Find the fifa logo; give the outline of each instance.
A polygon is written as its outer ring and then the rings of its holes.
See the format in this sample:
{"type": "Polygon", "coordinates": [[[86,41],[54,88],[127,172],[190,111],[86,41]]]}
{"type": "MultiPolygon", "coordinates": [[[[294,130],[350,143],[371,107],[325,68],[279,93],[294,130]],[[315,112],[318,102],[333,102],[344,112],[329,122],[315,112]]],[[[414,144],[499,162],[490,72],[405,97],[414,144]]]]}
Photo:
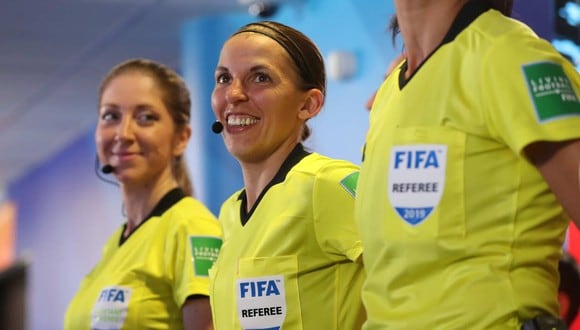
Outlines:
{"type": "Polygon", "coordinates": [[[124,303],[127,298],[128,298],[127,292],[124,290],[116,288],[108,288],[102,290],[98,299],[98,302],[117,302],[124,303]]]}
{"type": "Polygon", "coordinates": [[[401,150],[395,152],[394,157],[394,169],[398,169],[401,167],[408,169],[425,169],[432,168],[436,169],[440,167],[439,162],[436,152],[433,150],[401,150]]]}
{"type": "Polygon", "coordinates": [[[275,280],[259,280],[257,281],[239,282],[240,294],[241,298],[252,297],[259,297],[275,295],[280,295],[280,291],[277,284],[275,280]]]}

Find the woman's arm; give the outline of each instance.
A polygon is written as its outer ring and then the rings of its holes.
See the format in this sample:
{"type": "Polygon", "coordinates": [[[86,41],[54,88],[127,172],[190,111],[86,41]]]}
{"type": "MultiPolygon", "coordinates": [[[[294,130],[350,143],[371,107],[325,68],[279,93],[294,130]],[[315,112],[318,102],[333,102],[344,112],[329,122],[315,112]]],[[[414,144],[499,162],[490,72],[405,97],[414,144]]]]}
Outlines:
{"type": "Polygon", "coordinates": [[[209,297],[202,295],[195,295],[187,298],[182,307],[182,311],[184,327],[185,330],[212,330],[213,328],[212,318],[209,297]]]}
{"type": "Polygon", "coordinates": [[[525,151],[532,163],[537,167],[570,218],[578,226],[580,226],[580,139],[560,142],[538,142],[526,147],[525,151]]]}

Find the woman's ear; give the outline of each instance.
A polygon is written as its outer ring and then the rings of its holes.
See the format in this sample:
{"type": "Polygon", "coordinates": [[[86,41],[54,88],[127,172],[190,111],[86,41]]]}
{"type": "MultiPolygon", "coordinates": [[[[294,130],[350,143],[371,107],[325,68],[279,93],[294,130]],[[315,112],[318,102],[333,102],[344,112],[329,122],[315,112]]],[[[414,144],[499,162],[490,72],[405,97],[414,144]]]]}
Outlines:
{"type": "Polygon", "coordinates": [[[313,88],[308,91],[304,102],[298,114],[299,118],[302,119],[307,120],[317,115],[321,111],[324,101],[324,97],[322,93],[319,89],[313,88]]]}
{"type": "Polygon", "coordinates": [[[174,156],[180,156],[184,154],[187,147],[188,142],[191,136],[191,128],[189,124],[185,126],[181,132],[177,134],[174,149],[174,153],[173,151],[174,156]]]}

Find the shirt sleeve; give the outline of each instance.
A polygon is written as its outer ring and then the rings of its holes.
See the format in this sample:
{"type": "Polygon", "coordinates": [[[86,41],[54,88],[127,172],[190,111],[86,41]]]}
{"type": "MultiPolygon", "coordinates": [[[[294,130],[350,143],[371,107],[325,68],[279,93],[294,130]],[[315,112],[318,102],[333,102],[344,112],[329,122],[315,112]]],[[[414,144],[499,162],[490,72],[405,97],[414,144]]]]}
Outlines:
{"type": "Polygon", "coordinates": [[[359,234],[354,219],[354,201],[359,171],[355,165],[341,161],[334,161],[329,165],[322,169],[317,175],[313,191],[313,211],[316,236],[320,246],[326,253],[339,259],[347,258],[353,261],[357,261],[363,250],[359,234]]]}
{"type": "Polygon", "coordinates": [[[179,219],[173,219],[176,225],[173,235],[168,235],[168,249],[173,251],[166,266],[172,277],[174,299],[178,306],[182,306],[186,299],[192,295],[202,295],[209,296],[209,278],[208,271],[216,260],[222,243],[221,229],[215,217],[202,205],[197,202],[179,214],[179,219]]]}
{"type": "Polygon", "coordinates": [[[580,87],[580,79],[578,73],[569,61],[559,54],[549,43],[530,34],[519,38],[502,38],[484,56],[481,72],[482,99],[485,105],[485,111],[492,136],[504,142],[519,155],[527,145],[539,141],[562,141],[580,137],[580,105],[578,98],[580,87]]]}

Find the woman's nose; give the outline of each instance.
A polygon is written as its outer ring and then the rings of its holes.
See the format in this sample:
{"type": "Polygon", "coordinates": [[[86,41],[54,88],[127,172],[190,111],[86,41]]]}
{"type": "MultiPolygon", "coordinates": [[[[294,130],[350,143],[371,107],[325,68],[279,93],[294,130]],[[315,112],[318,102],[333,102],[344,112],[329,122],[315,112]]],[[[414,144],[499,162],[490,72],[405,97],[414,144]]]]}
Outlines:
{"type": "Polygon", "coordinates": [[[242,82],[238,80],[233,80],[231,84],[227,87],[226,96],[226,100],[230,103],[236,103],[247,99],[247,96],[245,92],[244,87],[242,82]]]}
{"type": "Polygon", "coordinates": [[[122,141],[125,140],[129,140],[133,138],[133,122],[130,118],[126,117],[125,117],[120,120],[118,125],[117,127],[115,139],[122,141]]]}

